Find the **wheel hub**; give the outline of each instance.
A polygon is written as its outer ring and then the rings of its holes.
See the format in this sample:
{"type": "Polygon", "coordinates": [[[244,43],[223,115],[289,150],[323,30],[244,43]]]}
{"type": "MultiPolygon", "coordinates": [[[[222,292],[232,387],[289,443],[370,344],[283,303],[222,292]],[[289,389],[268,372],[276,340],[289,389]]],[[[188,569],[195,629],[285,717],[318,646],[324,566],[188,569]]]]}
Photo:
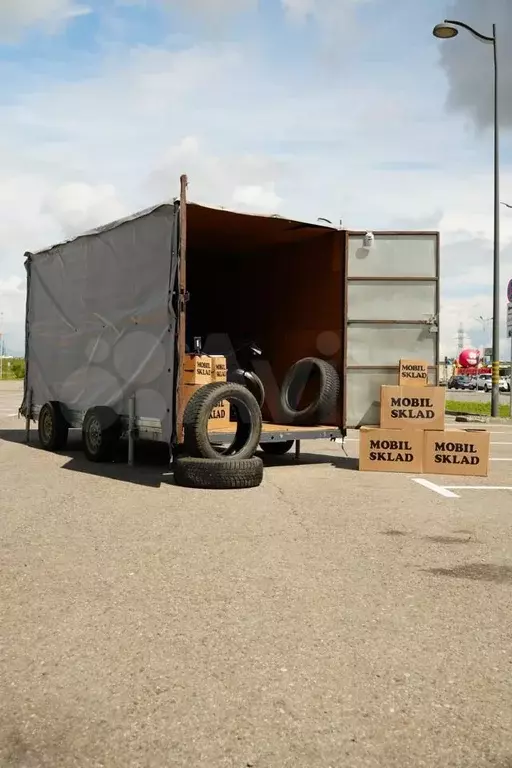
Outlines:
{"type": "Polygon", "coordinates": [[[90,447],[93,450],[97,450],[101,446],[102,436],[102,431],[101,426],[98,420],[92,420],[89,424],[87,435],[87,439],[90,447]]]}
{"type": "Polygon", "coordinates": [[[53,432],[53,420],[51,415],[48,411],[44,413],[42,421],[42,432],[44,440],[48,442],[51,440],[53,432]]]}

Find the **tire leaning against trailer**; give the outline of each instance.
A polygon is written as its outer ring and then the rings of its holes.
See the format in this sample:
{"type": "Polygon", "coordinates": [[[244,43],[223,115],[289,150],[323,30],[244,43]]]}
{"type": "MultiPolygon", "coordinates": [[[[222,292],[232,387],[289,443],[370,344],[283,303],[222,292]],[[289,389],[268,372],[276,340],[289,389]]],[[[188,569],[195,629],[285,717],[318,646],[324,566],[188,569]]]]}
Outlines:
{"type": "Polygon", "coordinates": [[[106,406],[95,406],[86,411],[82,426],[83,449],[86,456],[92,462],[104,462],[112,460],[117,445],[121,434],[121,422],[119,416],[110,408],[106,406]]]}
{"type": "Polygon", "coordinates": [[[208,459],[193,457],[182,457],[176,459],[174,471],[174,479],[177,485],[190,488],[213,489],[237,489],[257,487],[261,484],[263,477],[263,461],[257,457],[242,460],[232,459],[208,459]]]}
{"type": "Polygon", "coordinates": [[[51,401],[44,404],[40,410],[38,420],[38,435],[40,444],[45,450],[52,451],[59,451],[66,447],[68,436],[69,426],[62,413],[59,401],[51,401]]]}
{"type": "Polygon", "coordinates": [[[189,456],[198,458],[211,459],[238,460],[252,458],[258,446],[262,427],[261,410],[254,396],[243,385],[226,382],[214,382],[203,386],[191,397],[187,405],[183,416],[184,438],[184,447],[189,456]],[[211,444],[208,432],[208,423],[212,409],[223,400],[227,400],[236,406],[240,412],[237,420],[235,437],[232,443],[228,454],[221,453],[211,444]]]}
{"type": "Polygon", "coordinates": [[[300,360],[293,364],[286,374],[281,388],[280,405],[284,422],[296,425],[309,426],[321,423],[332,414],[338,401],[340,390],[340,379],[337,371],[330,363],[318,358],[308,357],[300,360]],[[314,401],[302,409],[298,410],[299,399],[314,368],[320,375],[320,386],[318,394],[314,401]]]}
{"type": "Polygon", "coordinates": [[[259,377],[252,371],[246,371],[242,369],[237,369],[229,375],[229,382],[241,384],[241,385],[246,387],[254,396],[257,401],[260,408],[263,406],[265,399],[265,391],[263,383],[259,377]]]}

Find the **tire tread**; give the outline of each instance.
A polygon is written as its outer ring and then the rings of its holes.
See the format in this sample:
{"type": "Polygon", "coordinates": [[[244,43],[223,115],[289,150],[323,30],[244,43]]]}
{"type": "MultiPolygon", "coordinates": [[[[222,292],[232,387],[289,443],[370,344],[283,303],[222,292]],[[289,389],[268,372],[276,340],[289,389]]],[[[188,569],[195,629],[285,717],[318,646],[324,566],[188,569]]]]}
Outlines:
{"type": "Polygon", "coordinates": [[[239,489],[256,487],[261,484],[263,477],[263,461],[257,457],[246,459],[206,459],[188,456],[177,458],[174,469],[174,477],[176,484],[183,487],[207,489],[239,489]]]}

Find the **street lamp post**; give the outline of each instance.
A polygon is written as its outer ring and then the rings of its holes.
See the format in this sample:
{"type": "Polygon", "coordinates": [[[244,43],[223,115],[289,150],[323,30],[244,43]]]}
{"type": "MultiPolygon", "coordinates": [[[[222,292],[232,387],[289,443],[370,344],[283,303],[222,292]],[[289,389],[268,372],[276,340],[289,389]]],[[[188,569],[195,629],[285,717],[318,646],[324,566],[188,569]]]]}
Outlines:
{"type": "Polygon", "coordinates": [[[493,259],[493,312],[492,335],[492,383],[491,416],[499,416],[499,394],[500,356],[499,352],[500,340],[500,298],[499,294],[500,286],[500,236],[499,227],[500,223],[499,208],[499,136],[498,85],[498,67],[496,37],[496,24],[492,28],[492,36],[484,35],[466,23],[454,20],[444,20],[444,22],[436,25],[433,30],[434,36],[441,39],[449,39],[457,36],[459,27],[465,29],[482,42],[493,45],[494,79],[494,89],[493,93],[494,111],[494,236],[493,259]]]}

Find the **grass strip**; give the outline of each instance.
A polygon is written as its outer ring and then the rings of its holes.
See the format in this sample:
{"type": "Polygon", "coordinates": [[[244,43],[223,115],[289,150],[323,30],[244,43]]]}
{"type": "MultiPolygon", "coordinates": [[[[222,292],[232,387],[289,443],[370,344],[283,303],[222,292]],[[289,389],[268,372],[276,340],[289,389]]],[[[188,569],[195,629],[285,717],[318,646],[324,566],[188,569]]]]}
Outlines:
{"type": "MultiPolygon", "coordinates": [[[[490,402],[446,400],[446,411],[468,414],[473,414],[483,416],[490,416],[491,412],[491,406],[490,402]]],[[[510,418],[510,404],[500,404],[499,409],[499,416],[502,418],[510,418]]]]}

